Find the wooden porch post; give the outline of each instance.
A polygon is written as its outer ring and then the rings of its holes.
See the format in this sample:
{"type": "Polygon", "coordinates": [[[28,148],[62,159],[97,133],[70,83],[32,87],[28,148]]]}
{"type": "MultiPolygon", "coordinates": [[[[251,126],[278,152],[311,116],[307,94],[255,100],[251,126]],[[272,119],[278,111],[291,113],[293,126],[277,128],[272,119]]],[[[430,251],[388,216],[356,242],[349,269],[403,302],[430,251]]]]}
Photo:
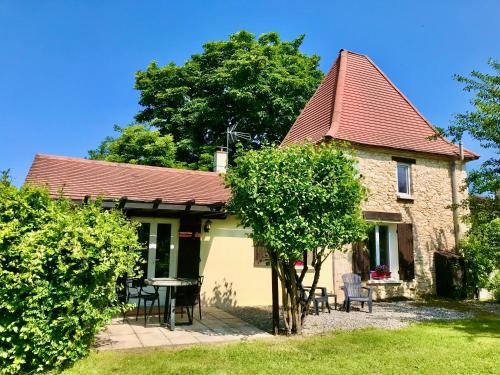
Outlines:
{"type": "Polygon", "coordinates": [[[279,332],[279,297],[278,280],[278,276],[275,268],[271,266],[272,274],[271,272],[272,282],[272,316],[273,334],[278,336],[279,332]]]}

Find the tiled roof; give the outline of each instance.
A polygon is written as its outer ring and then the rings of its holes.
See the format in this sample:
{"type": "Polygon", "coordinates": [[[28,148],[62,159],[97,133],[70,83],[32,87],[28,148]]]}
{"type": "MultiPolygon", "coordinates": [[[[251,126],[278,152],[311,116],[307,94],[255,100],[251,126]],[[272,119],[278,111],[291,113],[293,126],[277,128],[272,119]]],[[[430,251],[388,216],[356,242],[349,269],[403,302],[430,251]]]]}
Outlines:
{"type": "MultiPolygon", "coordinates": [[[[307,141],[316,143],[329,138],[348,141],[357,144],[458,157],[460,148],[443,137],[430,141],[428,137],[436,135],[436,131],[432,126],[388,78],[371,60],[368,56],[341,50],[335,63],[325,77],[319,88],[307,104],[284,139],[282,145],[307,141]]],[[[480,156],[464,149],[464,156],[468,159],[474,159],[480,156]]]]}
{"type": "Polygon", "coordinates": [[[227,201],[230,193],[224,186],[222,177],[214,172],[195,171],[138,165],[56,156],[37,154],[26,178],[26,183],[48,186],[51,196],[56,197],[62,192],[64,196],[74,200],[81,200],[88,195],[92,197],[102,196],[109,199],[117,199],[124,197],[131,201],[150,202],[160,197],[162,203],[181,204],[194,200],[197,205],[208,205],[227,201]]]}

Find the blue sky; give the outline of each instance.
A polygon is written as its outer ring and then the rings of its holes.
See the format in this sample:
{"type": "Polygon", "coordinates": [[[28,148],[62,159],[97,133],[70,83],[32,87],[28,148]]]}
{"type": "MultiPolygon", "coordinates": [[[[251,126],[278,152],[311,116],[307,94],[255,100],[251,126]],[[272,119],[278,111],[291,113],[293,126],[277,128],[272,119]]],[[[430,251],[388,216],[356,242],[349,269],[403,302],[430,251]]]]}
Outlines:
{"type": "MultiPolygon", "coordinates": [[[[228,35],[244,28],[256,34],[270,31],[278,31],[284,39],[291,39],[301,34],[307,34],[302,51],[321,56],[321,68],[326,72],[342,48],[368,54],[434,125],[446,126],[454,114],[469,109],[468,96],[452,78],[453,73],[466,74],[474,69],[486,71],[488,57],[500,58],[500,2],[495,0],[467,1],[372,1],[225,1],[70,1],[0,1],[0,170],[10,169],[15,185],[22,184],[35,154],[40,153],[85,157],[89,149],[95,148],[105,136],[113,134],[113,124],[129,124],[138,110],[138,94],[133,88],[135,72],[155,59],[162,65],[172,61],[181,64],[193,53],[198,52],[205,41],[226,39],[228,35]]],[[[466,146],[486,156],[492,154],[492,150],[482,150],[476,142],[466,139],[466,146]]]]}

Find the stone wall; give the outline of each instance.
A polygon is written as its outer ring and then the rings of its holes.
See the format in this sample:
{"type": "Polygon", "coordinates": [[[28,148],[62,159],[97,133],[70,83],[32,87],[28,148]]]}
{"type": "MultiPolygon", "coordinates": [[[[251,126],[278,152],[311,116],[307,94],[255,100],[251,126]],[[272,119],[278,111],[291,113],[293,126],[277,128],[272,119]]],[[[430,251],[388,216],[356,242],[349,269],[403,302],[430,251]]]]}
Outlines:
{"type": "MultiPolygon", "coordinates": [[[[363,204],[363,211],[377,211],[401,213],[403,223],[413,223],[415,270],[415,279],[411,282],[405,282],[383,285],[372,285],[378,298],[397,296],[414,297],[419,294],[435,293],[435,285],[433,257],[434,251],[438,249],[452,250],[455,246],[453,215],[450,206],[452,202],[451,165],[450,159],[423,156],[415,153],[363,148],[357,151],[360,172],[369,191],[368,201],[363,204]],[[411,188],[413,201],[398,200],[397,192],[396,161],[391,160],[393,156],[416,159],[416,163],[411,165],[411,188]]],[[[342,284],[341,274],[352,271],[352,252],[344,254],[335,254],[334,263],[334,283],[337,293],[342,284]]],[[[466,175],[463,163],[458,163],[456,173],[458,185],[463,186],[466,175]]],[[[466,192],[459,191],[459,200],[466,198],[466,192]]]]}

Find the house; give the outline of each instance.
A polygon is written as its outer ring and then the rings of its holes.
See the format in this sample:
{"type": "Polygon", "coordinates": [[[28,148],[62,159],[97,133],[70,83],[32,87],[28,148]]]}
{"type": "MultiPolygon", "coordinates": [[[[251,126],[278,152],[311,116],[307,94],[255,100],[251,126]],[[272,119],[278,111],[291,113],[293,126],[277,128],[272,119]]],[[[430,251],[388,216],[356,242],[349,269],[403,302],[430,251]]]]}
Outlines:
{"type": "Polygon", "coordinates": [[[368,56],[341,50],[336,61],[283,140],[282,145],[307,141],[316,143],[323,142],[348,141],[356,149],[360,173],[369,191],[368,200],[362,206],[365,218],[374,224],[366,244],[370,253],[360,251],[359,243],[352,246],[352,251],[345,254],[335,254],[332,264],[335,288],[341,283],[341,274],[351,271],[362,274],[362,279],[375,288],[376,297],[383,298],[397,296],[413,297],[418,294],[435,293],[435,279],[433,258],[435,250],[453,250],[464,230],[459,220],[459,212],[449,208],[464,199],[467,193],[461,190],[466,176],[465,163],[480,156],[453,143],[438,135],[434,128],[368,56]],[[370,276],[370,271],[380,264],[388,265],[392,276],[389,280],[373,280],[370,276]]]}
{"type": "MultiPolygon", "coordinates": [[[[334,254],[324,263],[319,284],[339,293],[342,274],[353,271],[361,274],[365,282],[375,288],[377,297],[410,296],[435,292],[433,255],[436,250],[453,249],[462,230],[457,213],[448,207],[464,198],[465,193],[459,189],[466,175],[465,163],[479,156],[440,137],[432,141],[427,138],[437,135],[434,128],[371,60],[366,56],[342,50],[337,60],[284,139],[282,146],[294,143],[349,141],[357,151],[360,172],[369,190],[369,199],[362,205],[365,218],[374,223],[367,242],[369,253],[362,251],[360,244],[354,244],[348,253],[334,254]],[[369,273],[380,263],[390,267],[391,278],[377,281],[369,273]]],[[[216,172],[193,171],[115,163],[37,154],[26,179],[28,183],[48,186],[52,197],[65,196],[79,203],[102,195],[104,207],[120,207],[134,220],[140,222],[139,237],[144,244],[145,272],[148,277],[189,277],[204,276],[202,295],[204,303],[218,305],[269,305],[271,301],[271,272],[263,249],[253,244],[249,230],[238,226],[238,220],[223,210],[230,195],[219,173],[225,169],[226,154],[218,152],[215,158],[216,172]]],[[[312,279],[311,272],[306,279],[306,283],[312,279]]]]}

